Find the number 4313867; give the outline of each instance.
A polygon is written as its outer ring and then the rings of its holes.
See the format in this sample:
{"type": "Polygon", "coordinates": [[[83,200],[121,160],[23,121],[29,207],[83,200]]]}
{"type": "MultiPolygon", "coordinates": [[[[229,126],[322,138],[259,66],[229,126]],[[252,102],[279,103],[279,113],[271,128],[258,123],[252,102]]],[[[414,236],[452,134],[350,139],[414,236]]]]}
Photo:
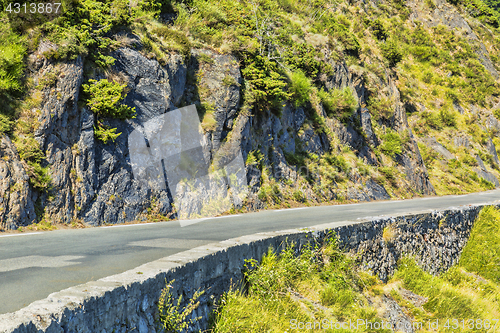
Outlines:
{"type": "Polygon", "coordinates": [[[55,13],[59,13],[59,9],[62,3],[26,3],[22,4],[18,3],[10,3],[6,6],[5,11],[11,13],[31,13],[33,14],[38,13],[42,14],[44,13],[48,14],[55,13]]]}

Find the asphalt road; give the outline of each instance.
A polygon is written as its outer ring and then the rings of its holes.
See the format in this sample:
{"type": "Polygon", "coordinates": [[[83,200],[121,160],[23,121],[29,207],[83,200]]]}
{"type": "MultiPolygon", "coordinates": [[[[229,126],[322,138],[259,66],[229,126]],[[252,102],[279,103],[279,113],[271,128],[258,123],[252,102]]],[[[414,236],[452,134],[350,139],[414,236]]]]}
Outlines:
{"type": "Polygon", "coordinates": [[[34,301],[45,298],[51,293],[76,285],[126,271],[142,264],[198,246],[254,233],[310,226],[326,223],[357,220],[372,216],[391,215],[429,210],[443,209],[453,206],[493,202],[500,199],[500,189],[468,195],[437,197],[431,197],[403,200],[279,210],[273,210],[193,221],[174,221],[155,223],[45,232],[36,233],[0,235],[0,314],[16,311],[34,301]]]}

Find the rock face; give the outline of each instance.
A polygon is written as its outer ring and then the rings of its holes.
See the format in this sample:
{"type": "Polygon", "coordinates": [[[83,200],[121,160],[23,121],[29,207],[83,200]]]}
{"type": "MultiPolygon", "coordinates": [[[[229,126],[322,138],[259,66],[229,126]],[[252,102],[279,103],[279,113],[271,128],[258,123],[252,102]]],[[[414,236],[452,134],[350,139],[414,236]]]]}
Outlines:
{"type": "Polygon", "coordinates": [[[496,148],[491,138],[488,138],[487,147],[488,152],[492,155],[493,161],[498,165],[500,165],[500,161],[497,154],[496,148]]]}
{"type": "Polygon", "coordinates": [[[392,81],[389,84],[389,90],[395,102],[395,111],[392,120],[392,125],[395,130],[403,135],[407,135],[408,139],[403,148],[403,153],[397,157],[399,163],[404,167],[407,179],[415,190],[419,193],[427,195],[434,194],[435,190],[429,179],[429,176],[421,155],[415,138],[408,124],[406,112],[401,102],[399,91],[392,81]]]}
{"type": "MultiPolygon", "coordinates": [[[[154,119],[179,107],[196,104],[208,147],[204,154],[212,159],[220,151],[234,153],[241,150],[244,161],[251,154],[259,153],[261,160],[247,167],[247,179],[251,189],[246,204],[249,209],[262,209],[266,204],[261,197],[263,173],[275,180],[273,197],[278,201],[292,194],[297,201],[323,202],[338,199],[347,199],[359,201],[384,200],[391,198],[383,185],[366,175],[342,169],[351,185],[341,191],[335,180],[328,180],[315,169],[293,162],[297,157],[312,154],[319,157],[328,153],[334,156],[342,151],[343,146],[349,146],[356,156],[369,165],[376,167],[381,165],[373,150],[382,142],[376,135],[369,110],[364,107],[367,95],[363,76],[350,70],[345,63],[332,63],[335,70],[324,82],[326,90],[350,87],[359,106],[349,119],[342,122],[334,118],[328,118],[323,109],[313,110],[312,106],[296,107],[288,101],[279,115],[268,111],[256,113],[242,107],[242,76],[237,58],[232,55],[222,55],[210,50],[193,50],[187,59],[173,53],[161,64],[156,60],[144,56],[137,41],[136,48],[124,47],[110,53],[117,60],[106,73],[96,72],[90,77],[85,76],[83,58],[62,62],[53,62],[40,57],[33,57],[31,70],[35,83],[48,74],[58,74],[54,84],[41,90],[42,98],[35,137],[45,153],[52,181],[52,189],[46,194],[31,190],[25,170],[7,138],[3,139],[2,153],[6,156],[11,156],[12,162],[3,161],[4,190],[19,183],[23,190],[3,197],[2,226],[11,229],[37,221],[33,202],[37,202],[38,221],[42,216],[52,222],[69,223],[77,220],[93,225],[148,219],[149,214],[174,214],[172,196],[169,189],[146,189],[133,177],[127,138],[134,130],[145,131],[144,124],[156,126],[154,119]],[[136,118],[125,120],[99,118],[99,122],[116,129],[120,135],[115,141],[105,144],[94,137],[94,128],[98,118],[82,103],[78,103],[82,83],[89,78],[102,79],[106,78],[127,84],[127,95],[123,102],[136,110],[136,118]],[[318,131],[312,112],[325,117],[325,130],[318,131]]],[[[390,126],[400,133],[408,132],[410,137],[397,161],[406,172],[409,187],[413,187],[417,193],[430,194],[434,193],[416,143],[409,129],[397,88],[390,81],[387,87],[396,101],[394,116],[390,126]]]]}
{"type": "Polygon", "coordinates": [[[422,140],[425,144],[448,160],[455,158],[455,156],[442,145],[433,137],[434,138],[429,138],[422,140]]]}
{"type": "Polygon", "coordinates": [[[32,192],[29,183],[29,178],[22,163],[20,161],[15,147],[8,137],[2,135],[0,143],[0,227],[4,229],[15,229],[19,226],[24,226],[35,222],[36,216],[34,206],[32,199],[32,192]]]}
{"type": "Polygon", "coordinates": [[[492,173],[487,170],[485,165],[480,156],[476,155],[476,159],[479,167],[474,169],[478,176],[483,178],[488,181],[494,184],[497,189],[500,185],[500,183],[498,180],[492,173]]]}

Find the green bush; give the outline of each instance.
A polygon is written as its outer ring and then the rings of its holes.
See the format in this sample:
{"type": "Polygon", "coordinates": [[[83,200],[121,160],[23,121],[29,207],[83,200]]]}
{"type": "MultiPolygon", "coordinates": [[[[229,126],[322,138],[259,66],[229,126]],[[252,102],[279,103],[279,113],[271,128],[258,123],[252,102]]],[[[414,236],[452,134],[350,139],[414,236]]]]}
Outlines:
{"type": "Polygon", "coordinates": [[[307,78],[303,72],[299,70],[299,71],[294,72],[289,75],[290,83],[289,90],[292,97],[294,99],[294,103],[296,107],[303,106],[310,100],[310,96],[312,87],[310,80],[307,78]]]}
{"type": "Polygon", "coordinates": [[[381,40],[385,40],[388,36],[387,30],[386,29],[380,19],[375,19],[377,20],[372,21],[370,25],[372,29],[373,33],[377,39],[381,40]]]}
{"type": "Polygon", "coordinates": [[[356,56],[359,54],[360,46],[359,42],[356,36],[343,24],[336,22],[335,18],[329,15],[323,15],[322,19],[324,23],[327,28],[328,33],[334,38],[338,40],[343,46],[346,52],[349,54],[356,56]]]}
{"type": "Polygon", "coordinates": [[[99,81],[90,79],[88,84],[83,84],[83,89],[86,94],[88,94],[87,104],[93,112],[100,116],[121,119],[135,118],[135,109],[120,103],[126,96],[124,90],[127,85],[125,84],[121,85],[114,82],[110,82],[106,79],[100,80],[99,81]]]}
{"type": "Polygon", "coordinates": [[[294,71],[302,71],[306,76],[315,79],[319,73],[324,73],[328,75],[331,75],[333,71],[332,67],[327,62],[323,61],[323,54],[317,51],[313,46],[306,43],[301,43],[299,44],[295,43],[291,49],[284,54],[285,61],[288,67],[294,71]]]}
{"type": "Polygon", "coordinates": [[[389,39],[384,43],[382,44],[381,48],[383,56],[389,61],[389,65],[393,67],[397,65],[402,59],[403,55],[399,47],[397,42],[393,39],[389,39]]]}
{"type": "Polygon", "coordinates": [[[14,141],[18,152],[21,159],[26,162],[27,166],[26,170],[28,174],[30,183],[34,188],[43,191],[47,191],[51,189],[51,178],[48,172],[48,167],[42,167],[41,162],[45,159],[45,155],[41,149],[39,143],[31,136],[25,136],[21,137],[17,137],[14,141]]]}
{"type": "Polygon", "coordinates": [[[383,137],[383,142],[380,146],[379,149],[385,154],[393,158],[397,155],[401,154],[402,152],[402,144],[403,144],[402,140],[400,136],[397,132],[390,130],[388,130],[386,134],[383,137]]]}
{"type": "Polygon", "coordinates": [[[342,89],[333,89],[328,92],[326,92],[323,88],[317,93],[323,105],[328,116],[331,117],[337,116],[340,119],[346,119],[350,117],[353,113],[357,105],[357,101],[351,88],[350,87],[346,87],[342,89]]]}
{"type": "MultiPolygon", "coordinates": [[[[21,80],[23,76],[25,67],[24,60],[26,53],[26,47],[24,38],[11,31],[9,23],[3,13],[0,13],[0,36],[2,37],[0,41],[0,97],[4,99],[6,97],[10,99],[13,93],[21,91],[23,87],[21,80]]],[[[6,112],[2,107],[2,111],[6,112]]]]}
{"type": "Polygon", "coordinates": [[[45,155],[41,149],[39,144],[34,137],[25,136],[23,137],[19,137],[15,139],[16,147],[20,157],[22,160],[37,163],[41,162],[45,157],[45,155]]]}
{"type": "Polygon", "coordinates": [[[8,116],[5,115],[0,113],[0,133],[7,133],[11,131],[13,123],[8,116]]]}
{"type": "Polygon", "coordinates": [[[324,157],[327,162],[331,165],[335,167],[336,167],[337,171],[342,172],[348,174],[350,170],[350,168],[344,157],[345,156],[339,155],[325,154],[324,157]]]}
{"type": "Polygon", "coordinates": [[[94,126],[94,135],[96,139],[106,144],[111,140],[111,141],[115,142],[116,138],[122,134],[120,133],[116,133],[117,128],[110,128],[109,126],[103,125],[99,123],[97,127],[94,126]]]}
{"type": "MultiPolygon", "coordinates": [[[[176,302],[170,290],[175,281],[176,280],[166,281],[166,286],[162,289],[159,301],[158,302],[158,311],[159,321],[162,328],[166,333],[180,332],[190,327],[193,323],[193,318],[188,318],[191,314],[199,305],[199,298],[203,295],[204,291],[195,291],[193,295],[189,300],[187,305],[184,307],[181,306],[183,298],[181,293],[176,302]]],[[[195,318],[196,321],[201,318],[195,318]]]]}
{"type": "Polygon", "coordinates": [[[456,128],[457,124],[457,113],[453,111],[443,108],[439,110],[439,116],[444,126],[456,128]]]}
{"type": "Polygon", "coordinates": [[[255,100],[255,108],[260,111],[270,108],[274,111],[280,111],[283,105],[284,100],[288,99],[291,95],[284,90],[287,84],[283,79],[276,64],[265,57],[258,55],[252,57],[248,57],[245,61],[245,68],[242,69],[242,73],[248,84],[248,87],[251,91],[255,100]]]}

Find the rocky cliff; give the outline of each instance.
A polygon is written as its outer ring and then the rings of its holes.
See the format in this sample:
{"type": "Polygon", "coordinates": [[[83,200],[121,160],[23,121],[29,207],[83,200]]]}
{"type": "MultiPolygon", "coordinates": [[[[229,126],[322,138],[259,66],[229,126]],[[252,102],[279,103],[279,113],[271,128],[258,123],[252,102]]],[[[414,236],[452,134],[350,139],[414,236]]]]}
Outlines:
{"type": "MultiPolygon", "coordinates": [[[[453,165],[470,165],[472,181],[467,174],[456,190],[452,189],[446,193],[458,193],[498,186],[498,161],[495,144],[500,128],[495,111],[499,108],[498,90],[491,90],[482,105],[472,101],[468,104],[452,96],[454,110],[449,112],[438,90],[432,100],[419,91],[433,88],[419,84],[428,80],[404,71],[412,57],[403,61],[400,70],[379,55],[371,57],[363,50],[355,56],[347,46],[339,49],[340,37],[315,34],[304,24],[300,33],[289,33],[291,39],[304,39],[299,44],[311,46],[315,61],[323,66],[313,75],[307,101],[299,104],[291,93],[278,106],[259,107],[255,88],[259,83],[248,73],[249,59],[242,51],[229,52],[207,42],[192,43],[187,52],[154,48],[176,34],[154,38],[151,28],[111,31],[106,35],[113,43],[107,55],[113,59],[104,69],[96,65],[90,54],[81,53],[71,60],[50,56],[64,47],[45,38],[28,56],[26,69],[31,85],[25,98],[27,102],[19,116],[13,133],[3,135],[0,148],[1,160],[1,228],[14,229],[42,221],[67,224],[83,222],[90,225],[176,217],[170,190],[154,190],[142,187],[132,173],[127,137],[132,131],[158,116],[186,105],[196,104],[211,158],[223,147],[241,150],[245,162],[250,194],[238,210],[252,210],[278,206],[378,200],[436,194],[435,186],[442,190],[442,169],[453,175],[453,165]],[[81,87],[91,79],[109,81],[127,85],[122,104],[135,108],[135,118],[125,119],[98,116],[92,109],[81,87]],[[36,146],[44,155],[36,166],[44,169],[50,180],[46,187],[34,186],[32,179],[38,170],[26,155],[25,143],[30,138],[36,139],[36,146]],[[333,112],[327,96],[341,96],[340,100],[353,99],[343,114],[333,112]],[[95,135],[99,126],[116,129],[116,139],[105,142],[95,135]],[[443,109],[456,121],[448,124],[443,109]],[[446,125],[432,125],[436,116],[446,125]],[[414,85],[416,92],[407,92],[414,85]],[[434,141],[426,140],[434,134],[434,141]]],[[[417,1],[405,3],[408,24],[431,30],[437,27],[462,34],[457,40],[474,45],[478,61],[491,76],[493,84],[498,85],[498,67],[488,54],[497,50],[482,34],[488,28],[458,8],[439,0],[432,9],[417,1]]],[[[371,2],[342,7],[343,15],[324,5],[337,22],[356,18],[357,8],[370,14],[365,34],[375,34],[372,22],[386,9],[371,2]]],[[[183,6],[162,22],[154,23],[175,31],[183,6]]],[[[294,62],[282,56],[275,61],[293,72],[294,62]]],[[[383,50],[391,42],[388,36],[373,48],[383,50]]],[[[344,23],[351,32],[356,33],[355,24],[344,23]]],[[[366,47],[377,40],[373,37],[366,37],[366,47]]],[[[293,88],[293,79],[281,79],[293,88]]],[[[292,44],[288,52],[293,53],[298,44],[292,44]]],[[[275,44],[263,44],[269,50],[275,44]]],[[[188,38],[197,40],[192,31],[188,38]]]]}

